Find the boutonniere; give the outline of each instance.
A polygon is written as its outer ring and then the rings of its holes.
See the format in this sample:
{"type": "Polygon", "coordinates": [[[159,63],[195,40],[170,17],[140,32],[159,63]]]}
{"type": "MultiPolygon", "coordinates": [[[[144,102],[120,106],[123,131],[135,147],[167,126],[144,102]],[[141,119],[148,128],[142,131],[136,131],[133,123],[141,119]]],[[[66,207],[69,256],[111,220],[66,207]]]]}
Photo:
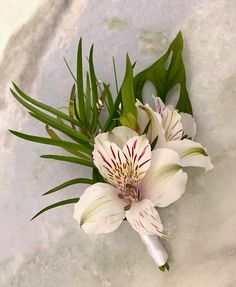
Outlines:
{"type": "Polygon", "coordinates": [[[205,147],[194,140],[196,132],[196,124],[192,115],[192,107],[187,90],[185,70],[182,56],[183,39],[180,31],[164,55],[149,67],[134,76],[135,64],[126,55],[126,69],[123,81],[120,87],[117,81],[115,63],[113,58],[114,78],[114,84],[103,81],[97,79],[93,61],[93,45],[88,58],[89,65],[86,74],[83,68],[82,39],[78,46],[76,71],[75,76],[66,62],[75,84],[71,88],[67,112],[54,108],[31,97],[24,92],[14,83],[11,93],[29,112],[32,117],[45,124],[45,130],[48,136],[42,137],[10,130],[15,136],[34,142],[61,147],[68,154],[56,155],[41,155],[42,158],[64,161],[85,166],[91,168],[91,178],[77,178],[58,185],[43,195],[48,195],[75,184],[88,184],[82,195],[55,203],[39,211],[32,219],[53,208],[68,204],[74,204],[74,218],[82,230],[89,234],[96,234],[114,232],[125,219],[139,235],[146,246],[148,251],[161,271],[169,270],[168,254],[162,245],[161,240],[172,240],[167,235],[158,212],[160,208],[164,208],[178,200],[185,191],[188,176],[186,168],[190,166],[201,167],[207,171],[213,167],[205,147]],[[142,92],[144,85],[149,80],[156,89],[156,96],[150,95],[150,105],[144,101],[142,92]],[[166,104],[167,93],[178,84],[180,88],[179,97],[176,106],[166,104]],[[112,94],[113,86],[116,92],[112,94]]]}

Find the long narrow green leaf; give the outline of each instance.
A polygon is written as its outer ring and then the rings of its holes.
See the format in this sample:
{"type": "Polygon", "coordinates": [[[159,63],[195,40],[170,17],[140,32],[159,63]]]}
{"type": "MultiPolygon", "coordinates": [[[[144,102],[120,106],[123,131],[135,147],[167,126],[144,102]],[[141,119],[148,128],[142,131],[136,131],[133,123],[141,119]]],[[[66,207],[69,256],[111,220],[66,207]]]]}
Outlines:
{"type": "Polygon", "coordinates": [[[102,132],[107,132],[110,128],[113,122],[113,120],[119,116],[118,111],[119,105],[121,102],[122,98],[121,94],[121,90],[120,90],[114,104],[112,113],[110,114],[103,127],[102,132]]]}
{"type": "MultiPolygon", "coordinates": [[[[75,94],[75,83],[72,87],[70,95],[69,104],[69,115],[73,120],[74,116],[74,106],[75,100],[74,102],[75,94]]],[[[72,127],[75,131],[75,126],[72,122],[71,125],[72,127]]]]}
{"type": "Polygon", "coordinates": [[[70,199],[64,200],[53,204],[48,206],[49,207],[44,208],[41,210],[35,215],[31,218],[31,221],[43,213],[51,209],[61,206],[69,204],[76,203],[78,202],[80,198],[72,198],[70,199]]]}
{"type": "Polygon", "coordinates": [[[36,108],[32,106],[17,95],[15,93],[12,89],[11,91],[12,93],[15,98],[24,106],[33,113],[29,113],[34,117],[36,118],[40,121],[51,126],[64,133],[76,141],[87,147],[89,149],[88,139],[86,136],[79,132],[74,130],[70,127],[62,123],[56,119],[42,112],[36,108]]]}
{"type": "Polygon", "coordinates": [[[81,119],[80,118],[79,106],[77,102],[77,98],[75,96],[74,101],[74,112],[77,119],[81,119]]]}
{"type": "Polygon", "coordinates": [[[75,82],[77,82],[77,80],[72,71],[66,59],[64,58],[66,57],[63,58],[69,72],[75,82]]]}
{"type": "MultiPolygon", "coordinates": [[[[126,60],[126,71],[124,79],[122,85],[121,89],[122,97],[122,101],[124,109],[124,113],[126,114],[126,119],[128,114],[130,114],[133,121],[129,121],[129,123],[128,127],[135,129],[136,127],[136,120],[137,112],[135,104],[134,88],[133,79],[133,70],[131,62],[127,53],[126,60]]],[[[125,122],[124,125],[126,125],[125,122]]]]}
{"type": "Polygon", "coordinates": [[[79,184],[92,184],[96,182],[92,179],[84,178],[75,178],[77,179],[73,179],[65,182],[51,189],[42,195],[47,195],[58,191],[72,185],[79,184]]]}
{"type": "Polygon", "coordinates": [[[50,145],[66,148],[75,149],[73,150],[78,150],[82,147],[81,146],[75,143],[70,142],[61,140],[54,139],[42,137],[30,135],[12,130],[9,130],[12,134],[20,138],[33,142],[50,145]]]}
{"type": "MultiPolygon", "coordinates": [[[[64,127],[62,127],[57,124],[55,124],[51,122],[46,118],[42,117],[44,116],[39,116],[36,114],[29,112],[30,115],[40,121],[60,131],[77,142],[81,145],[81,151],[88,153],[86,154],[91,154],[92,148],[89,144],[82,141],[75,136],[65,130],[64,127]]],[[[73,128],[72,130],[74,131],[73,128]]]]}
{"type": "Polygon", "coordinates": [[[93,174],[92,172],[93,178],[93,180],[96,182],[105,182],[104,178],[102,177],[97,168],[98,167],[94,167],[93,170],[93,174]]]}
{"type": "Polygon", "coordinates": [[[118,83],[116,69],[115,59],[116,58],[112,57],[113,66],[113,70],[115,79],[116,91],[118,96],[118,90],[119,92],[118,87],[118,83]]]}
{"type": "Polygon", "coordinates": [[[70,118],[69,116],[62,112],[57,110],[57,109],[51,107],[34,99],[29,96],[22,91],[14,82],[13,85],[15,89],[21,97],[25,99],[27,101],[38,107],[51,113],[60,117],[65,120],[70,122],[80,127],[82,126],[82,123],[80,121],[70,118]]]}
{"type": "Polygon", "coordinates": [[[91,95],[90,80],[89,74],[87,71],[86,84],[86,115],[88,123],[89,124],[90,124],[91,108],[91,95]]]}
{"type": "Polygon", "coordinates": [[[107,98],[108,107],[108,111],[110,115],[111,114],[113,110],[114,103],[112,95],[108,85],[104,83],[103,83],[107,98]]]}
{"type": "Polygon", "coordinates": [[[87,122],[86,121],[85,106],[84,99],[83,80],[83,70],[82,51],[82,38],[80,38],[77,55],[77,84],[78,102],[80,112],[80,116],[83,123],[87,122]]]}
{"type": "MultiPolygon", "coordinates": [[[[73,149],[69,148],[65,148],[63,149],[70,153],[76,155],[74,156],[80,157],[85,159],[89,159],[88,156],[82,153],[84,149],[84,147],[80,145],[80,151],[76,151],[73,149]]],[[[46,130],[48,134],[51,138],[55,140],[60,140],[60,141],[62,140],[47,124],[46,126],[46,130]]]]}
{"type": "Polygon", "coordinates": [[[62,127],[62,128],[68,132],[73,134],[73,135],[79,139],[80,139],[86,142],[88,139],[82,134],[73,130],[73,129],[64,124],[63,124],[56,119],[45,113],[39,110],[25,101],[20,97],[11,89],[10,90],[14,97],[24,106],[29,110],[34,113],[45,118],[49,121],[55,125],[56,124],[57,124],[62,127]]]}
{"type": "Polygon", "coordinates": [[[93,162],[88,160],[76,158],[74,157],[65,156],[57,155],[43,155],[39,157],[46,159],[51,159],[67,162],[74,163],[86,166],[91,167],[93,168],[94,166],[93,162]]]}
{"type": "Polygon", "coordinates": [[[92,130],[93,134],[95,132],[97,128],[98,116],[98,112],[96,104],[97,104],[98,100],[97,82],[97,81],[94,68],[93,59],[93,45],[92,45],[90,50],[89,59],[89,68],[91,84],[92,89],[93,101],[93,117],[92,126],[92,130]]]}

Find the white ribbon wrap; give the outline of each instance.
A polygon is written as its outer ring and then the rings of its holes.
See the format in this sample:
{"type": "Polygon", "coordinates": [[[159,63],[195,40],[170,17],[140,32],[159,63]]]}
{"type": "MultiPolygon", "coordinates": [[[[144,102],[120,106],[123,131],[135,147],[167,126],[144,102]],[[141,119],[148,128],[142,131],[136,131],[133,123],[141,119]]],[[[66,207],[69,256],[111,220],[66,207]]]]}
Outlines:
{"type": "Polygon", "coordinates": [[[164,265],[167,261],[168,257],[168,255],[165,249],[164,248],[156,235],[149,235],[139,234],[148,251],[150,255],[153,259],[154,261],[159,267],[164,265]]]}

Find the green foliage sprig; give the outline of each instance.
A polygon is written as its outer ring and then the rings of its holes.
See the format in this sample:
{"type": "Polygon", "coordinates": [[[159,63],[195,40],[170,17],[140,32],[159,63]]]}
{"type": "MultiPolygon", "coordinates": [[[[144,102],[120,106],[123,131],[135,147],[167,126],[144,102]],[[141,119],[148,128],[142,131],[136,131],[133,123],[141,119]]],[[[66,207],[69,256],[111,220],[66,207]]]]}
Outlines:
{"type": "MultiPolygon", "coordinates": [[[[136,130],[137,113],[135,103],[138,98],[142,103],[142,90],[146,81],[151,81],[155,87],[158,95],[165,102],[168,92],[179,83],[180,87],[180,93],[177,105],[177,109],[181,112],[192,114],[192,109],[186,85],[186,80],[185,69],[182,56],[183,46],[183,38],[181,32],[179,32],[168,48],[167,52],[149,67],[134,76],[134,64],[133,66],[127,53],[126,59],[126,70],[122,86],[118,87],[114,57],[113,64],[115,79],[115,83],[117,95],[113,96],[111,92],[109,84],[103,82],[99,82],[96,76],[93,60],[93,44],[91,47],[88,60],[89,64],[89,69],[84,73],[83,65],[82,44],[82,38],[79,42],[77,56],[76,77],[72,72],[65,59],[67,66],[75,82],[72,87],[69,97],[69,102],[67,107],[68,113],[65,113],[58,109],[52,107],[34,99],[24,92],[14,83],[10,91],[17,101],[27,109],[32,117],[46,125],[46,131],[49,137],[42,137],[23,133],[11,130],[9,131],[16,136],[29,141],[60,147],[67,152],[71,156],[49,154],[40,156],[43,158],[63,161],[82,165],[92,168],[92,178],[76,178],[63,183],[51,189],[42,195],[47,195],[58,191],[69,186],[77,184],[92,184],[103,179],[96,168],[93,163],[92,155],[94,140],[99,131],[106,132],[121,124],[136,130]],[[105,121],[100,121],[100,115],[105,111],[105,121]],[[69,139],[65,140],[59,136],[58,132],[63,134],[69,139]]],[[[80,198],[71,198],[53,204],[39,211],[32,219],[46,211],[56,207],[77,202],[80,198]]]]}

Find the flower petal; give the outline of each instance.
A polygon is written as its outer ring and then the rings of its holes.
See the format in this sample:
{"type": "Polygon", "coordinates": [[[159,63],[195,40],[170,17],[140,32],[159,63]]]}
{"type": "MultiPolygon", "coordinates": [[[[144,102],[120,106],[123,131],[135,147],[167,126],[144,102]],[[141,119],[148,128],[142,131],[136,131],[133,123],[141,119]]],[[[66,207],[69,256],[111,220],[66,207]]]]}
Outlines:
{"type": "Polygon", "coordinates": [[[155,234],[161,236],[162,236],[163,227],[158,213],[157,211],[150,200],[146,199],[143,200],[132,204],[131,208],[127,211],[126,212],[126,217],[128,221],[131,225],[138,233],[143,234],[150,235],[155,234]]]}
{"type": "Polygon", "coordinates": [[[146,198],[151,200],[155,206],[163,207],[167,206],[175,201],[180,198],[183,193],[184,193],[187,180],[187,175],[182,169],[180,163],[180,159],[177,153],[172,150],[164,148],[160,148],[152,151],[152,158],[151,165],[145,176],[141,182],[140,186],[141,194],[141,198],[146,198]]]}
{"type": "Polygon", "coordinates": [[[124,183],[124,179],[126,175],[124,166],[126,165],[126,159],[122,151],[117,145],[113,143],[108,141],[103,141],[99,139],[101,138],[96,138],[93,154],[93,158],[95,166],[97,167],[100,173],[108,182],[122,190],[124,183]]]}
{"type": "MultiPolygon", "coordinates": [[[[175,110],[173,106],[168,105],[167,107],[159,97],[154,97],[155,109],[156,112],[161,115],[162,121],[162,125],[165,131],[165,137],[167,141],[175,140],[177,139],[181,139],[183,135],[183,126],[181,120],[182,119],[180,114],[179,114],[177,110],[175,110]]],[[[160,148],[160,143],[159,146],[160,148]]]]}
{"type": "MultiPolygon", "coordinates": [[[[143,106],[143,104],[139,101],[137,100],[136,104],[137,110],[137,120],[138,130],[138,134],[141,135],[143,134],[146,128],[149,123],[150,119],[146,112],[139,106],[143,106]]],[[[147,138],[151,141],[151,128],[149,127],[146,134],[147,134],[147,138]]]]}
{"type": "Polygon", "coordinates": [[[183,128],[183,136],[188,137],[186,138],[194,139],[196,135],[196,123],[192,115],[185,113],[180,113],[181,115],[181,121],[183,128]]]}
{"type": "Polygon", "coordinates": [[[157,113],[147,104],[144,105],[140,102],[138,100],[136,104],[137,108],[137,121],[138,125],[140,128],[139,134],[142,134],[144,131],[146,126],[150,123],[147,134],[147,138],[149,139],[150,143],[153,143],[156,139],[158,136],[158,144],[165,143],[165,135],[164,130],[162,126],[162,121],[161,116],[157,113]]]}
{"type": "Polygon", "coordinates": [[[101,141],[108,141],[116,144],[121,150],[123,147],[129,139],[133,137],[138,135],[135,131],[127,127],[123,126],[120,126],[113,129],[113,130],[109,132],[103,133],[98,134],[95,139],[95,144],[98,140],[101,141]]]}
{"type": "Polygon", "coordinates": [[[168,109],[171,111],[175,111],[175,110],[177,111],[174,106],[175,105],[169,104],[165,105],[160,97],[153,96],[155,108],[155,111],[160,114],[163,114],[167,108],[168,109]]]}
{"type": "Polygon", "coordinates": [[[164,115],[162,120],[163,124],[163,127],[165,131],[165,136],[167,141],[173,141],[171,140],[181,139],[183,135],[183,127],[181,121],[181,115],[176,111],[171,111],[168,109],[166,109],[166,111],[164,115]]]}
{"type": "Polygon", "coordinates": [[[155,111],[162,116],[165,111],[166,107],[161,98],[159,97],[153,97],[155,107],[155,111]]]}
{"type": "Polygon", "coordinates": [[[179,140],[173,141],[166,143],[166,147],[174,150],[179,154],[181,161],[181,165],[184,167],[192,166],[205,168],[206,171],[212,169],[213,167],[210,158],[207,153],[205,149],[199,143],[186,139],[182,140],[179,140]]]}
{"type": "Polygon", "coordinates": [[[74,218],[80,225],[86,233],[96,234],[101,233],[106,233],[114,231],[120,225],[124,218],[125,214],[124,208],[127,204],[118,198],[118,190],[111,185],[104,183],[97,183],[87,188],[77,204],[75,205],[74,214],[74,218]]]}
{"type": "Polygon", "coordinates": [[[137,136],[130,138],[125,145],[122,150],[115,144],[108,141],[101,141],[98,137],[95,144],[93,153],[94,163],[99,170],[102,176],[110,183],[115,186],[120,190],[125,191],[127,184],[131,184],[134,187],[138,185],[145,174],[150,165],[151,157],[151,148],[149,143],[145,135],[142,136],[137,136]]]}
{"type": "Polygon", "coordinates": [[[122,151],[126,159],[126,179],[130,179],[130,183],[134,185],[138,185],[143,177],[145,176],[146,172],[149,168],[151,163],[151,147],[145,135],[141,136],[137,136],[132,138],[127,142],[122,151]]]}

